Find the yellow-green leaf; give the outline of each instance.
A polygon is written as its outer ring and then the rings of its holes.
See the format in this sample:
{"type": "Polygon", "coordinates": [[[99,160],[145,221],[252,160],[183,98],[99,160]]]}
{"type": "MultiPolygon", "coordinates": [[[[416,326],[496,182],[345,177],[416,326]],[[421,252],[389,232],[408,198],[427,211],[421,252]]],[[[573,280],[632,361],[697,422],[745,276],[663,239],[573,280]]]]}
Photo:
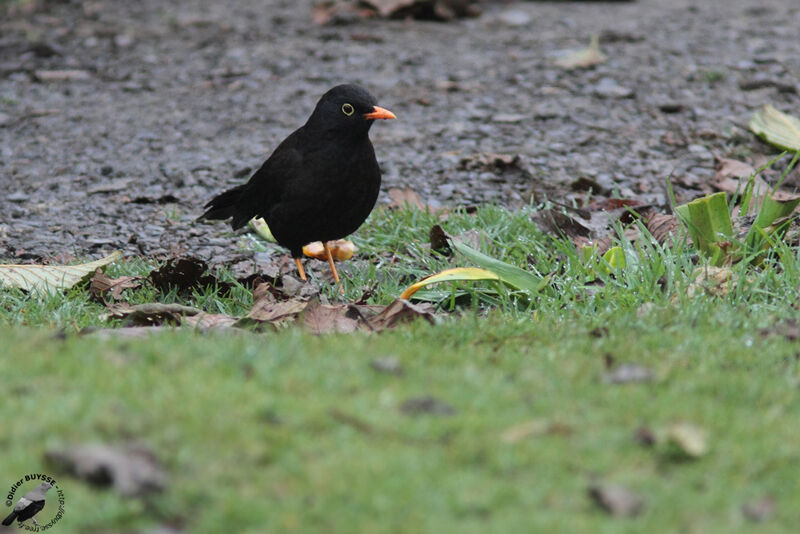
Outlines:
{"type": "Polygon", "coordinates": [[[793,116],[782,113],[771,105],[767,105],[754,114],[749,124],[751,131],[769,143],[779,148],[794,152],[800,150],[800,119],[793,116]]]}
{"type": "Polygon", "coordinates": [[[569,52],[554,62],[557,66],[568,69],[579,68],[587,68],[605,62],[608,57],[599,49],[599,39],[597,35],[592,35],[588,48],[569,52]]]}
{"type": "Polygon", "coordinates": [[[549,277],[540,277],[520,268],[515,266],[488,256],[477,250],[473,249],[457,239],[449,239],[450,246],[474,263],[475,263],[495,274],[502,281],[513,286],[518,289],[526,291],[533,296],[544,288],[549,281],[549,277]]]}
{"type": "Polygon", "coordinates": [[[277,242],[273,235],[266,222],[263,218],[257,217],[249,220],[249,225],[259,236],[267,241],[272,242],[277,242]]]}
{"type": "Polygon", "coordinates": [[[121,257],[121,251],[116,251],[104,258],[84,264],[59,266],[55,265],[0,264],[0,285],[4,288],[18,288],[29,291],[45,292],[70,288],[91,275],[99,268],[103,267],[121,257]]]}
{"type": "Polygon", "coordinates": [[[448,281],[463,281],[486,280],[500,280],[499,276],[489,270],[469,267],[470,268],[456,268],[445,270],[425,278],[408,287],[400,296],[401,299],[408,299],[421,288],[431,284],[448,281]]]}
{"type": "Polygon", "coordinates": [[[609,249],[603,256],[604,263],[599,267],[603,270],[608,273],[621,270],[626,267],[626,261],[623,249],[618,246],[616,246],[609,249]]]}

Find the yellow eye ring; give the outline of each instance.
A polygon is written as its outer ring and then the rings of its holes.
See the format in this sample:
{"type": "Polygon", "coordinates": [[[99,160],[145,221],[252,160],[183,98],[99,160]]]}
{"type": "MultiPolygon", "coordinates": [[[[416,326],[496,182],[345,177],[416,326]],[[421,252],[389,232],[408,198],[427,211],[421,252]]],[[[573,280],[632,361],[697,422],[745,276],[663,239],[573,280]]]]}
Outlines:
{"type": "Polygon", "coordinates": [[[345,115],[350,116],[354,113],[354,108],[351,104],[347,103],[346,103],[342,105],[342,111],[345,115]]]}

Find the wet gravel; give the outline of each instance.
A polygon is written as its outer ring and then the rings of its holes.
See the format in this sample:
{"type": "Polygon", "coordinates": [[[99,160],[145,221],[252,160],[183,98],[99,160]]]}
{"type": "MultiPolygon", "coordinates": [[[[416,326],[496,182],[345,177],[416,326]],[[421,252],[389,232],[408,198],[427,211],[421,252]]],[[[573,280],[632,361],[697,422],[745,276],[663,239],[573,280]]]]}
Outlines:
{"type": "Polygon", "coordinates": [[[775,152],[743,130],[753,111],[766,103],[799,115],[800,7],[796,0],[741,0],[601,2],[488,2],[481,17],[443,23],[416,21],[356,21],[347,25],[317,26],[311,22],[309,2],[244,0],[235,2],[142,0],[135,2],[100,1],[43,2],[36,11],[19,10],[0,17],[0,257],[12,261],[56,260],[99,255],[119,248],[130,254],[162,256],[190,253],[213,263],[244,257],[225,225],[192,222],[212,194],[244,180],[288,133],[303,123],[321,94],[336,83],[357,82],[369,88],[400,120],[376,124],[371,133],[384,174],[384,193],[390,187],[413,187],[428,203],[452,205],[494,202],[512,207],[550,197],[561,202],[589,186],[604,193],[664,203],[663,181],[671,175],[681,199],[700,195],[714,174],[714,156],[754,157],[775,152]],[[588,70],[566,70],[553,64],[561,52],[586,46],[595,33],[609,61],[588,70]]]}

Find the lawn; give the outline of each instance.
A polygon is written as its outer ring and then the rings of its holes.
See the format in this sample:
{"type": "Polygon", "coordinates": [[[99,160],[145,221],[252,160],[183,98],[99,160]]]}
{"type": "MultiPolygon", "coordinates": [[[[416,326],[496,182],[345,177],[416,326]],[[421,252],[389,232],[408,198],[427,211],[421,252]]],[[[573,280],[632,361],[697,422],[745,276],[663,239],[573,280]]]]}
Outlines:
{"type": "MultiPolygon", "coordinates": [[[[796,251],[787,247],[757,268],[737,263],[728,291],[687,291],[696,278],[697,257],[690,248],[626,243],[627,268],[613,273],[588,272],[566,240],[542,234],[531,220],[532,211],[484,207],[475,214],[452,214],[441,224],[452,234],[479,227],[484,233],[483,252],[551,278],[549,288],[529,299],[492,282],[445,285],[418,295],[439,305],[436,325],[419,320],[382,333],[314,336],[294,326],[256,331],[198,332],[185,328],[130,339],[86,329],[120,324],[103,318],[104,306],[90,300],[85,286],[48,298],[6,291],[0,316],[2,419],[0,480],[13,480],[25,472],[53,472],[65,494],[65,516],[57,526],[59,532],[132,532],[167,524],[193,532],[717,532],[750,531],[760,518],[763,531],[790,531],[800,520],[798,441],[797,285],[796,251]],[[151,450],[166,473],[165,490],[133,499],[54,470],[45,460],[45,450],[90,442],[116,445],[134,442],[151,450]],[[590,486],[621,485],[642,503],[639,513],[609,512],[588,495],[590,486]],[[698,450],[677,435],[675,428],[688,428],[698,450]]],[[[334,287],[322,287],[330,300],[356,300],[366,287],[378,287],[370,302],[386,304],[417,278],[466,261],[433,254],[426,247],[428,230],[439,218],[417,210],[379,211],[356,236],[360,261],[351,263],[343,298],[334,287]]],[[[145,287],[122,295],[129,302],[185,302],[212,312],[243,316],[253,302],[249,289],[239,286],[225,296],[210,288],[186,296],[145,287]]],[[[130,258],[107,269],[110,275],[146,273],[153,265],[130,258]]]]}

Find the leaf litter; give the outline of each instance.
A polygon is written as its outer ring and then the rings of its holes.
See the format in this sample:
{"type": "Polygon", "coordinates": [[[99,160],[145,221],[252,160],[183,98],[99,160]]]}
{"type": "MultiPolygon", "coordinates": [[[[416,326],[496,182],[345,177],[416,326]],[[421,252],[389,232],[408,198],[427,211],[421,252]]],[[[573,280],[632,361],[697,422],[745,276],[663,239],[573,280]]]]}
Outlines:
{"type": "MultiPolygon", "coordinates": [[[[361,302],[329,303],[314,284],[301,283],[287,275],[275,281],[267,281],[260,277],[248,277],[244,282],[254,285],[252,306],[246,316],[236,317],[220,313],[208,313],[196,307],[179,304],[158,302],[135,304],[124,302],[106,302],[106,320],[120,320],[125,330],[140,327],[186,327],[202,330],[260,329],[266,326],[277,328],[296,326],[314,334],[365,332],[379,332],[419,318],[435,325],[434,305],[428,304],[413,304],[403,299],[398,299],[388,305],[374,305],[361,302]]],[[[164,293],[177,288],[180,292],[211,285],[226,290],[232,287],[230,283],[222,282],[206,271],[206,263],[192,258],[177,258],[154,270],[145,278],[164,293]]],[[[107,295],[119,298],[123,290],[139,288],[144,277],[121,277],[117,279],[96,275],[90,291],[100,297],[107,295]]]]}

